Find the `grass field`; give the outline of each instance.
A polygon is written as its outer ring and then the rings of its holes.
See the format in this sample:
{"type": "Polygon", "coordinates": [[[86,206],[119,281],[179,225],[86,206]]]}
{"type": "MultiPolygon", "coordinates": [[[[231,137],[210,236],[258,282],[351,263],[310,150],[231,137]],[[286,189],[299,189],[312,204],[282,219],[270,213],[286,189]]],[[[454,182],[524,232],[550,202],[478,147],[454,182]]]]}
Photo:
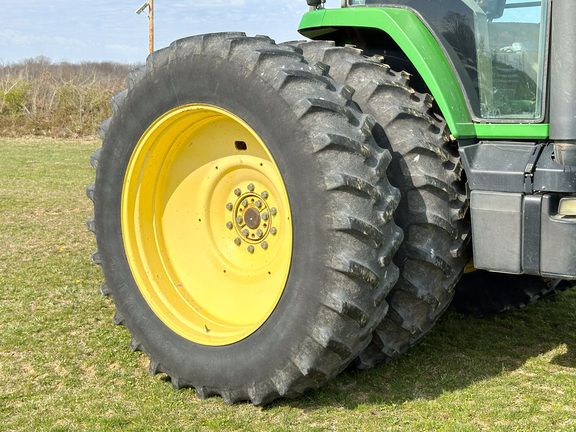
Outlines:
{"type": "Polygon", "coordinates": [[[103,279],[99,268],[90,263],[90,255],[95,249],[94,237],[85,229],[85,221],[91,214],[91,204],[84,192],[94,175],[87,158],[99,144],[93,141],[0,140],[0,431],[75,431],[79,430],[166,431],[194,430],[305,431],[378,431],[382,430],[439,431],[576,431],[576,289],[538,302],[523,310],[478,319],[448,312],[425,340],[395,362],[368,371],[342,374],[322,388],[295,400],[282,399],[263,409],[244,404],[227,407],[219,397],[200,402],[193,390],[174,391],[164,375],[149,376],[146,356],[128,350],[129,336],[125,328],[112,325],[114,305],[98,291],[103,279]]]}

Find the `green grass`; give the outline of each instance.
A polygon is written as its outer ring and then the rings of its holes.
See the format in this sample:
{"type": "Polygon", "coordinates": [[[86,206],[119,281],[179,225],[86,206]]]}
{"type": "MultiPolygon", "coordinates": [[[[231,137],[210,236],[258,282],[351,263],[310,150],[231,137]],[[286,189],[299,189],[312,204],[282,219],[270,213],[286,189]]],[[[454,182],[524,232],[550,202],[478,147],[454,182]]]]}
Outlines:
{"type": "Polygon", "coordinates": [[[395,362],[368,371],[342,374],[322,388],[295,400],[282,399],[263,409],[245,404],[226,406],[219,397],[200,402],[192,389],[174,391],[164,375],[149,376],[146,356],[128,350],[129,336],[125,328],[112,325],[114,305],[98,291],[103,279],[99,268],[90,263],[90,255],[95,249],[94,237],[85,229],[85,220],[92,214],[91,204],[83,192],[94,176],[87,158],[99,143],[88,141],[0,140],[0,430],[74,431],[78,430],[177,431],[181,430],[318,431],[330,430],[365,431],[393,430],[500,431],[576,431],[576,290],[568,291],[519,311],[479,319],[448,312],[425,340],[395,362]]]}

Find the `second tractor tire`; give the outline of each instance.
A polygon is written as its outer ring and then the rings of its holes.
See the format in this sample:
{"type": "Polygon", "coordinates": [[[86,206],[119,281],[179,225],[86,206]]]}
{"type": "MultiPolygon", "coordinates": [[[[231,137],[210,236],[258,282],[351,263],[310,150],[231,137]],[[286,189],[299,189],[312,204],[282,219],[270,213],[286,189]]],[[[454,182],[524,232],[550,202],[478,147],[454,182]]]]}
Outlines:
{"type": "Polygon", "coordinates": [[[456,143],[452,142],[445,121],[432,112],[432,98],[427,94],[418,93],[410,87],[408,73],[392,71],[379,57],[365,57],[361,50],[350,46],[338,47],[331,40],[289,43],[311,63],[320,62],[328,66],[330,76],[340,83],[351,86],[355,91],[353,99],[365,113],[372,115],[377,122],[372,132],[378,144],[393,155],[388,174],[390,182],[400,190],[402,198],[395,214],[396,223],[404,230],[404,240],[394,260],[400,270],[400,279],[388,297],[390,311],[375,331],[373,341],[360,355],[356,365],[361,368],[368,368],[380,362],[389,360],[404,352],[430,330],[452,300],[455,286],[462,274],[466,262],[465,251],[470,235],[469,223],[465,219],[468,206],[456,143]]]}

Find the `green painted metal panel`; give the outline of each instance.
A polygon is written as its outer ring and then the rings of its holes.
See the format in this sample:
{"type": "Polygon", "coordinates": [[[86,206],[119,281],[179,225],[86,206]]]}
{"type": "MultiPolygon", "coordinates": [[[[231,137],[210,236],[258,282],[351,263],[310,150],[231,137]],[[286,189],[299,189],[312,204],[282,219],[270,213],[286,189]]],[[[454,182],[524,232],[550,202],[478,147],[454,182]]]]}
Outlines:
{"type": "Polygon", "coordinates": [[[542,139],[549,139],[549,124],[475,124],[476,134],[479,139],[521,139],[525,140],[542,139]]]}

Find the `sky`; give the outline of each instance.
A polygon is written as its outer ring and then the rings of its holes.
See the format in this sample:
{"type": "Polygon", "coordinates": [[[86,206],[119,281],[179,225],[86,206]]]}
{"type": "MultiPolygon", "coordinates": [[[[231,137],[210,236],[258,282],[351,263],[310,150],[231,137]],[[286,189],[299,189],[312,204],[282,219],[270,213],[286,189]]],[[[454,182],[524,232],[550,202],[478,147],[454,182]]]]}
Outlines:
{"type": "MultiPolygon", "coordinates": [[[[144,62],[148,52],[148,18],[143,14],[138,15],[134,12],[147,0],[0,0],[0,64],[7,64],[38,56],[48,57],[52,62],[110,61],[131,64],[144,62]]],[[[250,35],[265,34],[280,42],[302,38],[296,31],[301,17],[309,9],[305,0],[154,0],[155,50],[167,46],[174,40],[196,34],[225,31],[242,31],[250,35]]],[[[327,0],[327,7],[339,7],[341,0],[327,0]]]]}

